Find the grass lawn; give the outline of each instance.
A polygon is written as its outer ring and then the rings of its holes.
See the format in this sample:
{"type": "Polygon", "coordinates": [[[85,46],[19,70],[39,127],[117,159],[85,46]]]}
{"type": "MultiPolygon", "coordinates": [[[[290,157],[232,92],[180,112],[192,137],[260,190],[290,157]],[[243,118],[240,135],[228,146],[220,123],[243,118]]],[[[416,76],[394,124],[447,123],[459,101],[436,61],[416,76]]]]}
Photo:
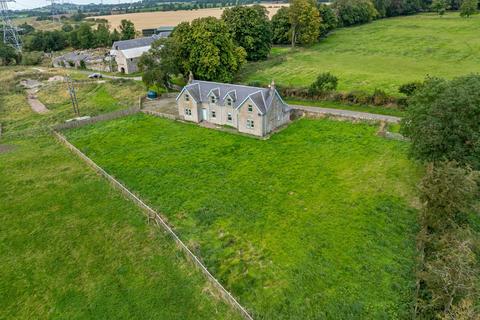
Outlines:
{"type": "MultiPolygon", "coordinates": [[[[50,136],[41,132],[26,135],[16,133],[50,124],[67,116],[67,105],[50,103],[51,113],[44,115],[34,114],[26,102],[24,91],[14,89],[10,78],[20,69],[0,68],[0,121],[4,126],[5,133],[0,141],[0,319],[196,319],[241,319],[238,315],[222,302],[200,274],[176,247],[173,241],[156,227],[147,225],[142,212],[132,203],[126,200],[106,182],[50,136]]],[[[93,90],[81,89],[83,110],[97,112],[102,108],[117,108],[121,105],[111,100],[129,91],[121,84],[116,90],[108,84],[93,90]],[[94,101],[106,103],[97,107],[94,101]]],[[[50,88],[61,102],[63,98],[61,89],[50,88]]]]}
{"type": "Polygon", "coordinates": [[[452,77],[480,71],[480,39],[477,34],[480,27],[480,15],[466,19],[460,17],[458,13],[448,13],[443,17],[433,14],[423,14],[378,20],[364,25],[339,29],[318,44],[310,48],[301,48],[293,50],[282,49],[275,51],[269,61],[247,64],[240,79],[245,82],[259,81],[267,85],[273,78],[279,84],[287,86],[309,86],[319,73],[329,71],[339,77],[339,91],[363,90],[371,92],[376,88],[384,90],[391,94],[398,94],[398,86],[410,81],[423,80],[426,75],[451,78],[452,77]]]}
{"type": "Polygon", "coordinates": [[[375,126],[330,120],[300,120],[265,141],[144,115],[125,118],[67,131],[68,138],[95,161],[165,215],[188,245],[201,256],[212,271],[259,319],[400,319],[411,318],[414,290],[415,237],[417,230],[415,200],[415,184],[421,173],[419,167],[406,158],[407,143],[377,138],[375,126]]]}

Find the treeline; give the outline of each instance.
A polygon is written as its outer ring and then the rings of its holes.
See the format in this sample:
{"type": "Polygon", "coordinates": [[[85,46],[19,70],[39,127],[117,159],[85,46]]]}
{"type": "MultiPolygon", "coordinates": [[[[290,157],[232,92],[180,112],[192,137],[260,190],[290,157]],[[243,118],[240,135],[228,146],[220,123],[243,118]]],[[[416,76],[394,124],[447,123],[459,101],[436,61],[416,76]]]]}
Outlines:
{"type": "Polygon", "coordinates": [[[407,114],[402,121],[401,132],[411,140],[410,152],[413,157],[426,163],[426,171],[419,188],[419,196],[422,206],[419,220],[421,229],[417,238],[419,257],[415,310],[415,319],[480,319],[480,179],[480,134],[480,75],[469,75],[450,80],[429,77],[425,82],[409,87],[410,100],[407,114]]]}
{"type": "Polygon", "coordinates": [[[133,23],[128,20],[121,20],[120,31],[114,30],[110,32],[108,24],[102,22],[93,28],[90,23],[84,22],[78,25],[64,24],[61,30],[47,31],[32,31],[23,38],[24,42],[24,49],[27,51],[39,51],[44,52],[59,51],[71,46],[76,49],[88,49],[102,47],[110,47],[114,41],[132,39],[135,37],[136,31],[133,23]]]}

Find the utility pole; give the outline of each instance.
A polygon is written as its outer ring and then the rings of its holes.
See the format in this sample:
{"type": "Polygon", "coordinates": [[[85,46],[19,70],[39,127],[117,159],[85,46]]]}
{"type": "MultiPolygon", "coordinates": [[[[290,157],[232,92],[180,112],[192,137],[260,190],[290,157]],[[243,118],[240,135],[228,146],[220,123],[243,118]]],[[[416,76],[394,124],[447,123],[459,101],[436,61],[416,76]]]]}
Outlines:
{"type": "Polygon", "coordinates": [[[80,115],[80,113],[78,103],[74,86],[72,79],[68,76],[65,76],[65,80],[67,84],[68,89],[71,100],[74,113],[78,116],[80,115]]]}
{"type": "MultiPolygon", "coordinates": [[[[60,4],[60,0],[46,0],[49,1],[51,4],[51,13],[52,21],[55,22],[57,10],[56,9],[56,5],[57,3],[60,4]]],[[[59,17],[58,20],[60,20],[59,17]]]]}
{"type": "Polygon", "coordinates": [[[18,34],[17,29],[13,24],[9,16],[8,2],[15,2],[15,0],[0,0],[0,18],[3,25],[3,42],[14,47],[17,52],[21,52],[22,46],[21,40],[18,34]]]}

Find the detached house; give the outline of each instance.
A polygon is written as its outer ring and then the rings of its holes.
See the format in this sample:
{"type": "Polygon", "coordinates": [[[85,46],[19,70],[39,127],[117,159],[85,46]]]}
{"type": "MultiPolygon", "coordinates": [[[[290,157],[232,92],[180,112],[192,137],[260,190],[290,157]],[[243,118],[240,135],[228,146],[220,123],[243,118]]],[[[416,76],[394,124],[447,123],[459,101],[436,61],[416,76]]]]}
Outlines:
{"type": "Polygon", "coordinates": [[[289,122],[290,120],[290,107],[284,102],[275,88],[274,82],[267,88],[263,88],[214,82],[193,80],[191,76],[189,83],[185,86],[176,99],[180,118],[185,120],[199,123],[203,121],[219,125],[225,125],[237,128],[238,132],[246,133],[258,136],[265,136],[273,130],[289,122]]]}

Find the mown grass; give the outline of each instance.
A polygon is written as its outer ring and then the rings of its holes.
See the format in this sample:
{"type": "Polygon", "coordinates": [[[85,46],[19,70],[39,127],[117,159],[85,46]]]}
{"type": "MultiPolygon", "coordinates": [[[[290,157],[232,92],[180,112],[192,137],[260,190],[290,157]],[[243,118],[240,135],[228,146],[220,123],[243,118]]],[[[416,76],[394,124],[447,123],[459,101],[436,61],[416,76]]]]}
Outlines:
{"type": "Polygon", "coordinates": [[[247,305],[259,319],[410,319],[414,295],[415,237],[417,230],[415,203],[415,184],[421,169],[406,158],[407,143],[377,138],[375,126],[328,120],[301,120],[265,141],[143,115],[131,117],[69,131],[67,137],[95,161],[163,213],[188,245],[202,257],[213,273],[247,305]]]}
{"type": "Polygon", "coordinates": [[[392,94],[398,94],[398,86],[411,81],[423,80],[427,75],[451,78],[452,77],[480,71],[480,58],[478,54],[480,47],[480,39],[477,35],[480,24],[480,15],[466,19],[460,17],[458,13],[449,13],[442,17],[435,14],[423,14],[378,20],[369,24],[337,30],[318,44],[310,48],[301,48],[286,51],[282,48],[283,53],[276,52],[269,61],[248,64],[241,77],[243,82],[259,81],[267,85],[273,78],[278,83],[285,86],[309,86],[319,73],[328,71],[339,77],[339,91],[365,90],[369,92],[380,89],[392,94]]]}
{"type": "MultiPolygon", "coordinates": [[[[64,147],[58,144],[49,134],[39,131],[26,135],[14,135],[28,129],[38,129],[43,124],[64,118],[66,105],[51,103],[52,112],[44,116],[33,113],[26,102],[23,90],[16,91],[9,78],[18,70],[0,67],[0,80],[4,86],[0,87],[0,123],[6,123],[7,130],[0,140],[0,319],[225,319],[240,319],[237,313],[223,303],[201,275],[175,246],[173,240],[156,227],[147,224],[142,212],[132,203],[124,198],[107,183],[64,147]]],[[[95,112],[102,108],[117,108],[111,96],[106,97],[99,88],[87,99],[91,104],[88,110],[95,112]],[[94,101],[108,102],[106,106],[95,106],[94,101]]],[[[118,85],[118,93],[112,93],[113,97],[126,89],[118,85]]],[[[115,90],[107,84],[105,91],[115,90]]],[[[60,94],[61,90],[55,91],[51,88],[53,94],[60,94]]]]}

